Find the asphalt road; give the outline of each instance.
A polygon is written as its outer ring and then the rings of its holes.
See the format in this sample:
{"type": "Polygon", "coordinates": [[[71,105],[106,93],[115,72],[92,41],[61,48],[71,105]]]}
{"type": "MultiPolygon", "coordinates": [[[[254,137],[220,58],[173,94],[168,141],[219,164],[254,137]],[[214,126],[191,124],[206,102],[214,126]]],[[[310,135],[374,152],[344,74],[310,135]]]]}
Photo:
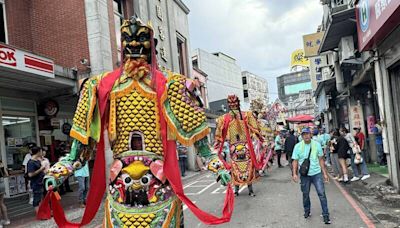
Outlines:
{"type": "MultiPolygon", "coordinates": [[[[279,228],[284,227],[310,227],[314,228],[321,227],[340,227],[351,228],[368,227],[340,190],[335,183],[331,182],[325,185],[332,224],[328,226],[323,224],[321,215],[321,207],[315,190],[312,185],[310,197],[312,206],[311,210],[312,216],[307,219],[303,219],[302,197],[299,184],[291,181],[290,172],[288,167],[280,169],[273,167],[272,171],[268,172],[266,176],[262,177],[254,185],[256,197],[249,197],[247,187],[240,188],[240,196],[235,198],[235,207],[232,219],[229,223],[216,226],[208,226],[201,223],[190,211],[186,206],[184,206],[185,228],[210,227],[248,228],[267,227],[279,228]]],[[[220,216],[225,194],[224,195],[225,188],[216,183],[214,177],[208,173],[184,180],[184,189],[186,194],[202,209],[215,215],[220,216]]],[[[103,207],[100,207],[99,211],[91,224],[84,227],[101,227],[103,216],[104,216],[103,207]]],[[[30,227],[57,227],[52,219],[41,222],[37,221],[29,224],[30,227]]],[[[68,217],[73,218],[74,223],[80,221],[79,217],[83,212],[82,208],[68,213],[68,217]]],[[[370,227],[379,227],[381,226],[372,224],[370,227]]],[[[25,226],[14,226],[17,227],[26,227],[27,223],[25,226]]]]}
{"type": "MultiPolygon", "coordinates": [[[[235,200],[235,209],[230,223],[220,225],[216,227],[241,227],[272,227],[276,228],[283,227],[343,227],[350,228],[367,227],[359,215],[332,181],[326,185],[326,191],[332,224],[328,226],[322,223],[321,209],[318,197],[313,186],[310,194],[311,200],[311,217],[307,219],[303,219],[302,197],[299,184],[291,181],[289,167],[280,169],[276,168],[260,179],[260,181],[254,184],[254,189],[256,194],[255,198],[248,196],[248,192],[246,187],[241,188],[242,192],[235,200]]],[[[220,215],[224,198],[224,190],[214,179],[211,175],[204,175],[185,184],[185,193],[202,209],[217,215],[220,215]]],[[[185,227],[193,228],[198,227],[212,227],[202,224],[185,206],[185,227]]]]}

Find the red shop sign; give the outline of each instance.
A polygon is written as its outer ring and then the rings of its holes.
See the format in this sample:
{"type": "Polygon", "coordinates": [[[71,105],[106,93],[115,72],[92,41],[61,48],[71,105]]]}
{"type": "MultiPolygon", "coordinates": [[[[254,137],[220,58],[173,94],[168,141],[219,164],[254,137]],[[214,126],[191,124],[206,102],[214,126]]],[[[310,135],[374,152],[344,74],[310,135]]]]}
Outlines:
{"type": "Polygon", "coordinates": [[[400,0],[359,0],[356,5],[356,11],[357,27],[359,51],[368,50],[373,48],[380,42],[385,39],[388,34],[400,24],[400,0]]]}

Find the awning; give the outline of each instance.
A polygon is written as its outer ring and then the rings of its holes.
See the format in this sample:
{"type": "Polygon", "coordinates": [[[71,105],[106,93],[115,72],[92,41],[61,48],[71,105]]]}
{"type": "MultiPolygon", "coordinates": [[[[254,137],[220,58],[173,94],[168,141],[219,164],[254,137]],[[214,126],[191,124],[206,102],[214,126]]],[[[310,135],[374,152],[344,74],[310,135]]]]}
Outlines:
{"type": "Polygon", "coordinates": [[[314,119],[314,117],[310,115],[296,115],[298,116],[291,117],[286,119],[286,121],[291,122],[299,123],[306,122],[312,122],[314,119]]]}
{"type": "Polygon", "coordinates": [[[3,67],[0,66],[0,88],[4,88],[9,89],[23,91],[41,93],[48,93],[54,91],[58,91],[66,89],[72,89],[77,86],[76,80],[62,76],[56,74],[54,78],[48,78],[39,76],[18,70],[14,70],[3,67]]]}
{"type": "Polygon", "coordinates": [[[345,10],[335,13],[331,14],[331,18],[330,19],[331,23],[329,23],[328,27],[325,32],[321,45],[318,52],[320,53],[331,50],[338,47],[339,42],[342,37],[350,36],[356,34],[357,30],[356,26],[356,22],[355,9],[349,9],[345,10]]]}

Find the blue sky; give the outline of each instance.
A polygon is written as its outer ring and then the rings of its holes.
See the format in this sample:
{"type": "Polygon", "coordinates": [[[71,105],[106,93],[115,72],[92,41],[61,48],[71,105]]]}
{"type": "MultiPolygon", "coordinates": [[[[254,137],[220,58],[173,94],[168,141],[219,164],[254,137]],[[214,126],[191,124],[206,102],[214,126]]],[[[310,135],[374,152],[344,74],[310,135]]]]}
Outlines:
{"type": "Polygon", "coordinates": [[[263,77],[268,80],[271,100],[277,99],[277,92],[276,77],[282,74],[290,72],[290,55],[293,50],[303,47],[302,39],[302,35],[316,32],[318,25],[320,25],[322,20],[322,6],[318,0],[183,0],[190,10],[189,17],[189,22],[191,49],[201,48],[209,52],[214,52],[221,51],[237,59],[237,63],[241,66],[242,71],[246,70],[263,77]]]}

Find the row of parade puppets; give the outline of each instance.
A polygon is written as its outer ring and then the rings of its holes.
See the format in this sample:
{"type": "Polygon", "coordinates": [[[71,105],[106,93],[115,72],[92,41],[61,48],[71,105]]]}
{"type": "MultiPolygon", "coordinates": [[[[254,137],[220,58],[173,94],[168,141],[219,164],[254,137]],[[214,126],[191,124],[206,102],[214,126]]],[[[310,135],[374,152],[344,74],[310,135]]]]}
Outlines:
{"type": "Polygon", "coordinates": [[[107,192],[104,207],[105,215],[103,223],[104,227],[183,227],[182,202],[204,223],[213,225],[229,222],[233,213],[234,197],[231,182],[235,185],[251,184],[257,178],[256,171],[264,165],[261,158],[257,160],[252,139],[264,142],[255,117],[251,112],[240,112],[239,101],[236,96],[229,97],[230,112],[218,119],[217,139],[220,153],[211,153],[206,137],[210,132],[201,100],[197,95],[195,82],[181,75],[166,71],[160,71],[157,67],[154,33],[152,27],[143,23],[137,17],[124,21],[121,27],[121,38],[123,53],[123,63],[120,69],[90,78],[83,83],[70,135],[73,139],[71,153],[52,166],[45,178],[45,186],[49,191],[41,204],[37,215],[38,219],[50,219],[52,209],[55,222],[61,227],[79,227],[91,223],[102,201],[104,193],[107,192]],[[207,160],[208,168],[227,189],[221,217],[217,217],[201,210],[184,194],[179,172],[176,150],[176,141],[184,145],[189,146],[194,144],[200,155],[207,160]],[[54,190],[89,158],[88,151],[96,144],[95,161],[84,215],[80,224],[67,221],[59,200],[59,196],[54,190]],[[232,161],[230,165],[220,158],[224,139],[229,141],[232,161]]]}

